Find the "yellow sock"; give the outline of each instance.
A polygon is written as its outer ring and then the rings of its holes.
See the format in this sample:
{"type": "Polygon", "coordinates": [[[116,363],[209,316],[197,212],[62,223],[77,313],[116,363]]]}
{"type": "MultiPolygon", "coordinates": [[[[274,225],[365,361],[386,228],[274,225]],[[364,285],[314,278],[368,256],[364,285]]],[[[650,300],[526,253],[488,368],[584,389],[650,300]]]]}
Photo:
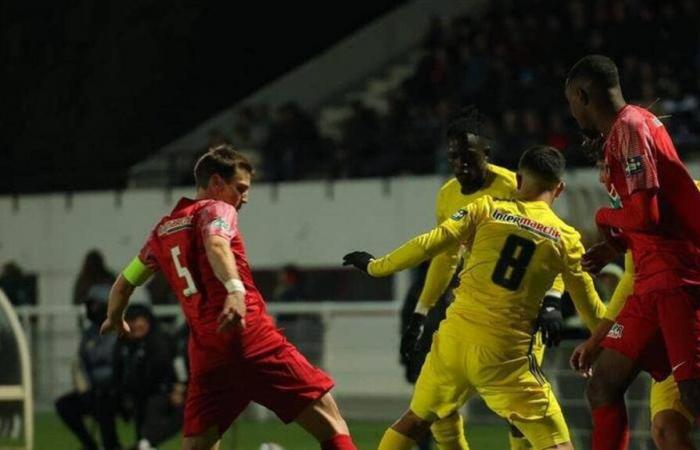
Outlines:
{"type": "Polygon", "coordinates": [[[518,431],[519,436],[514,436],[512,431],[508,434],[509,438],[510,450],[531,450],[534,448],[530,444],[528,440],[518,431]]]}
{"type": "Polygon", "coordinates": [[[417,445],[415,441],[397,432],[390,427],[385,433],[381,441],[380,442],[377,450],[411,450],[417,445]]]}
{"type": "Polygon", "coordinates": [[[470,450],[465,437],[463,419],[458,413],[452,415],[437,421],[432,424],[431,429],[432,434],[440,450],[470,450]]]}

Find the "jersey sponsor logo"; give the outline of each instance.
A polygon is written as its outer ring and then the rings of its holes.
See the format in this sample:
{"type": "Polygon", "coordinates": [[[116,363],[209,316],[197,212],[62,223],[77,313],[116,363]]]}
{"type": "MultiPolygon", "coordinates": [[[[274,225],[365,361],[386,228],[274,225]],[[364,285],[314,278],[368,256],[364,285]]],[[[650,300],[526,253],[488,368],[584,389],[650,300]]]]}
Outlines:
{"type": "Polygon", "coordinates": [[[629,177],[636,174],[644,172],[644,164],[642,155],[637,155],[635,156],[629,157],[626,159],[625,172],[626,176],[629,177]]]}
{"type": "Polygon", "coordinates": [[[452,220],[458,221],[465,217],[467,213],[467,211],[463,209],[459,209],[458,211],[454,213],[451,217],[452,220]]]}
{"type": "Polygon", "coordinates": [[[500,222],[511,223],[516,225],[520,228],[554,241],[559,241],[561,236],[559,231],[557,228],[544,225],[530,218],[505,212],[497,209],[492,214],[492,219],[500,222]]]}
{"type": "Polygon", "coordinates": [[[619,324],[620,323],[615,323],[611,328],[606,336],[612,339],[621,339],[623,334],[624,326],[619,324]]]}
{"type": "Polygon", "coordinates": [[[161,236],[174,233],[188,228],[192,228],[192,223],[193,217],[191,216],[184,217],[167,221],[158,227],[158,235],[161,236]]]}

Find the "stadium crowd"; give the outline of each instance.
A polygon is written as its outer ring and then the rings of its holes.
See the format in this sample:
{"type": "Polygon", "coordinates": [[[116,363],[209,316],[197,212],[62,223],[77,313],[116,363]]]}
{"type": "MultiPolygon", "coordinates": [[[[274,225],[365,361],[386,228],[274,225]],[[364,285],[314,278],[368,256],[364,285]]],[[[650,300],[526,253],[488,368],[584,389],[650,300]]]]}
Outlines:
{"type": "Polygon", "coordinates": [[[449,119],[465,105],[475,104],[487,117],[483,132],[496,141],[491,161],[512,169],[517,163],[520,150],[534,143],[545,143],[564,151],[571,166],[590,164],[576,150],[580,142],[578,130],[567,108],[563,94],[543,96],[542,92],[559,92],[567,69],[580,54],[605,52],[618,62],[626,95],[632,103],[650,107],[657,115],[666,116],[666,124],[682,156],[700,143],[700,77],[700,42],[696,25],[700,20],[698,3],[691,0],[656,1],[652,0],[574,1],[537,0],[526,2],[502,1],[491,3],[483,18],[455,17],[448,20],[433,17],[423,39],[423,54],[412,75],[400,87],[389,94],[387,114],[382,114],[358,101],[351,104],[352,114],[342,123],[342,135],[338,140],[322,136],[311,113],[294,103],[285,104],[273,111],[266,105],[249,105],[240,109],[231,130],[213,130],[212,143],[227,141],[261,160],[261,178],[274,181],[317,178],[338,178],[435,173],[447,173],[444,134],[449,119]]]}

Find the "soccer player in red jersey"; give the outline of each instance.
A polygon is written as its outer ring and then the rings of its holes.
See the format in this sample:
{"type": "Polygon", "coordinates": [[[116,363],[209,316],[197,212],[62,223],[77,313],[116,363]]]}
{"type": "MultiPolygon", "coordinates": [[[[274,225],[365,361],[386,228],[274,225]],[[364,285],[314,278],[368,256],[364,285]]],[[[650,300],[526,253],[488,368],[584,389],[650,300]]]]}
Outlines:
{"type": "Polygon", "coordinates": [[[254,283],[246,255],[243,239],[237,224],[238,211],[247,202],[252,172],[251,164],[230,146],[222,145],[210,150],[197,161],[194,171],[197,188],[196,199],[182,198],[171,212],[156,225],[140,253],[119,276],[110,293],[108,316],[101,331],[128,335],[129,329],[123,318],[130,296],[136,286],[143,284],[156,270],[161,270],[179,299],[190,329],[189,347],[190,377],[185,408],[183,450],[216,450],[223,433],[252,400],[272,410],[286,423],[295,421],[318,440],[323,450],[355,450],[349,431],[330,393],[334,383],[327,374],[312,365],[280,333],[267,313],[265,303],[254,283]]]}
{"type": "MultiPolygon", "coordinates": [[[[599,355],[597,348],[579,347],[571,362],[579,370],[587,372],[594,358],[598,357],[587,392],[593,418],[593,450],[617,450],[627,448],[629,439],[624,393],[640,370],[646,370],[658,381],[672,373],[678,383],[683,403],[697,417],[700,413],[700,252],[700,195],[685,167],[681,161],[663,124],[647,110],[626,103],[621,90],[617,68],[612,59],[599,55],[590,55],[577,62],[568,73],[565,92],[573,115],[587,136],[603,139],[605,185],[618,207],[598,209],[595,220],[607,239],[589,250],[582,261],[584,268],[595,273],[624,247],[631,250],[636,270],[633,293],[607,333],[598,333],[597,341],[603,348],[599,355]]],[[[682,444],[673,449],[687,449],[682,444]]]]}

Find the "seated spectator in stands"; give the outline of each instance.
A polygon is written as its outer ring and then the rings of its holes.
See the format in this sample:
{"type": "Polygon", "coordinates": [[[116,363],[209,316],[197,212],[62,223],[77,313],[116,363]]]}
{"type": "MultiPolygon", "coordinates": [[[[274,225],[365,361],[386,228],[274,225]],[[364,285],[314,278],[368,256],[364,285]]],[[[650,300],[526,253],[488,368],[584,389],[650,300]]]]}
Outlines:
{"type": "Polygon", "coordinates": [[[91,288],[86,295],[84,304],[89,325],[83,332],[79,348],[79,365],[75,378],[75,390],[59,398],[55,404],[57,413],[82,444],[83,450],[96,450],[100,448],[85,426],[84,416],[88,415],[94,418],[99,427],[104,450],[116,450],[121,448],[116,431],[116,400],[113,373],[113,363],[116,335],[100,336],[99,329],[106,316],[109,287],[97,285],[91,288]]]}
{"type": "Polygon", "coordinates": [[[13,260],[4,265],[0,274],[0,289],[2,289],[12,304],[16,306],[32,304],[36,304],[35,288],[36,280],[34,276],[26,275],[19,266],[13,260]]]}
{"type": "Polygon", "coordinates": [[[73,304],[80,304],[84,302],[90,289],[96,285],[103,285],[110,288],[115,279],[114,273],[108,269],[105,265],[103,256],[99,250],[93,249],[86,254],[83,265],[74,285],[73,296],[73,304]]]}
{"type": "Polygon", "coordinates": [[[175,371],[173,365],[173,353],[168,337],[159,330],[158,324],[150,309],[143,304],[134,304],[127,310],[125,318],[130,328],[131,332],[127,339],[118,342],[115,351],[114,371],[116,383],[119,388],[119,399],[122,413],[128,418],[133,418],[135,427],[136,443],[132,448],[140,450],[150,450],[178,432],[182,425],[184,385],[176,382],[175,371]]]}

